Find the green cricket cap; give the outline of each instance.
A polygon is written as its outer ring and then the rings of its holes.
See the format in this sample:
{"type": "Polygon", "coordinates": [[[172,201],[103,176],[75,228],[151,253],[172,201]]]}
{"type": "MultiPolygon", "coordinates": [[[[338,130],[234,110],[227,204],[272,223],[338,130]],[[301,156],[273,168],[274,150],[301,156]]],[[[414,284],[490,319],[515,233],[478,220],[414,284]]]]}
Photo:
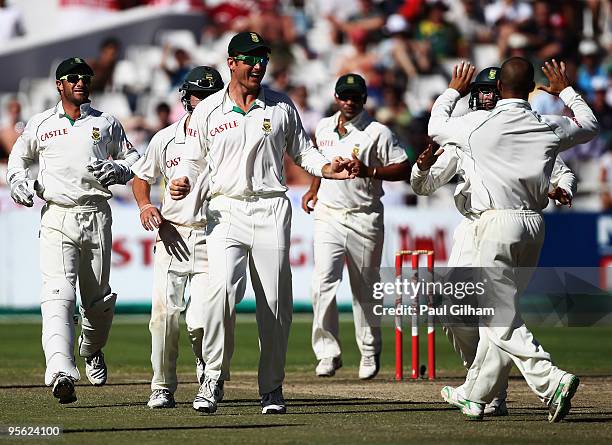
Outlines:
{"type": "Polygon", "coordinates": [[[367,87],[364,78],[357,74],[350,73],[340,77],[337,81],[335,87],[335,93],[339,95],[340,94],[349,91],[357,92],[363,95],[367,95],[367,87]]]}
{"type": "Polygon", "coordinates": [[[58,66],[56,70],[56,79],[58,80],[62,77],[69,74],[84,74],[93,76],[94,72],[92,68],[86,63],[84,59],[77,57],[73,57],[68,59],[63,60],[58,66]]]}
{"type": "Polygon", "coordinates": [[[245,31],[247,32],[241,32],[235,35],[231,40],[228,46],[228,53],[230,56],[238,54],[244,54],[260,48],[265,48],[269,54],[271,51],[270,45],[265,41],[261,35],[255,32],[245,31]]]}

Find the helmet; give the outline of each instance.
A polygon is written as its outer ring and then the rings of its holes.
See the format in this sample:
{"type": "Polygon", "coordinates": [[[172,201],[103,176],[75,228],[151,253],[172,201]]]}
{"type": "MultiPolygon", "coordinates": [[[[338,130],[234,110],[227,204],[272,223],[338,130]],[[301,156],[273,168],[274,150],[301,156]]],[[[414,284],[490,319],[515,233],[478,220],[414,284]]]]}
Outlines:
{"type": "Polygon", "coordinates": [[[494,99],[495,104],[501,97],[497,88],[497,80],[499,79],[500,67],[488,67],[478,73],[470,87],[470,95],[469,106],[471,109],[478,110],[486,109],[483,103],[480,102],[479,97],[479,90],[484,87],[492,88],[494,93],[494,99]]]}
{"type": "Polygon", "coordinates": [[[187,74],[183,83],[179,89],[181,96],[181,101],[186,111],[189,113],[193,112],[193,107],[190,102],[191,95],[198,92],[203,98],[223,89],[224,84],[218,71],[211,67],[207,66],[199,66],[194,68],[187,74]]]}

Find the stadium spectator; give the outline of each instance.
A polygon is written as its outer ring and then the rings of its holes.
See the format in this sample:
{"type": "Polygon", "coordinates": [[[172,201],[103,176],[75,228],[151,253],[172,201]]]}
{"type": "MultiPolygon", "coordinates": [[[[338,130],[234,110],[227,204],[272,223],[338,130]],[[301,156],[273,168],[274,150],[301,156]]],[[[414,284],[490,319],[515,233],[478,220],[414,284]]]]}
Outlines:
{"type": "Polygon", "coordinates": [[[117,38],[109,37],[102,42],[99,48],[99,53],[97,58],[88,61],[88,63],[92,68],[96,74],[92,79],[90,88],[92,93],[103,92],[112,87],[113,76],[116,65],[119,59],[119,55],[121,47],[121,43],[117,38]]]}
{"type": "Polygon", "coordinates": [[[493,37],[491,28],[487,26],[485,22],[484,11],[481,4],[476,0],[461,0],[450,3],[450,9],[446,16],[448,20],[456,25],[463,38],[470,44],[477,43],[488,43],[493,41],[493,37]]]}
{"type": "Polygon", "coordinates": [[[7,5],[5,0],[0,0],[0,41],[6,41],[16,37],[25,35],[25,30],[23,24],[23,19],[21,11],[13,5],[7,5]]]}
{"type": "Polygon", "coordinates": [[[192,68],[191,56],[184,48],[173,48],[169,45],[165,45],[163,49],[162,58],[160,65],[160,67],[168,76],[170,83],[170,90],[173,91],[177,89],[182,83],[186,75],[192,68]],[[174,63],[170,64],[168,61],[169,55],[173,51],[174,63]]]}
{"type": "Polygon", "coordinates": [[[433,53],[438,60],[451,57],[463,57],[467,56],[467,49],[461,36],[457,28],[452,24],[445,20],[444,15],[449,9],[445,1],[440,0],[435,0],[427,3],[425,18],[418,23],[415,35],[415,38],[420,41],[427,41],[431,46],[433,53]]]}
{"type": "Polygon", "coordinates": [[[604,77],[606,74],[603,65],[601,64],[600,49],[595,41],[591,40],[584,40],[579,44],[580,64],[577,74],[577,85],[581,92],[585,94],[590,101],[594,98],[593,79],[597,77],[604,77]]]}
{"type": "Polygon", "coordinates": [[[6,116],[5,121],[0,129],[0,162],[7,162],[11,150],[18,137],[22,134],[25,127],[25,123],[22,118],[21,113],[21,105],[17,98],[10,98],[6,105],[6,116]]]}

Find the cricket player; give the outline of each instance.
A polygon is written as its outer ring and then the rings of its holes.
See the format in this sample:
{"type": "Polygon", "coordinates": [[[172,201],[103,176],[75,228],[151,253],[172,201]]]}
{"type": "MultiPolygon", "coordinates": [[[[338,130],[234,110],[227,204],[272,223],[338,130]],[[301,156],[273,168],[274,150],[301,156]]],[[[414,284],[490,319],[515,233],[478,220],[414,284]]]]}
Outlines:
{"type": "Polygon", "coordinates": [[[73,354],[74,336],[73,318],[76,301],[76,288],[78,280],[81,300],[82,329],[79,339],[79,355],[85,358],[86,375],[94,386],[104,385],[107,379],[107,369],[102,351],[107,341],[114,313],[116,294],[112,293],[109,283],[112,239],[111,234],[112,215],[107,201],[112,197],[109,185],[127,183],[132,177],[130,166],[140,157],[128,140],[120,123],[110,115],[92,108],[89,98],[89,86],[94,73],[82,58],[74,57],[62,61],[56,69],[56,86],[61,98],[57,105],[33,117],[15,144],[9,158],[7,178],[14,201],[29,207],[33,205],[33,192],[27,168],[37,161],[41,165],[33,188],[46,203],[42,209],[40,234],[42,339],[46,362],[45,384],[53,387],[53,394],[62,404],[74,402],[76,398],[74,384],[80,377],[73,354]]]}
{"type": "MultiPolygon", "coordinates": [[[[453,237],[453,245],[448,263],[450,268],[471,268],[474,255],[474,227],[478,216],[471,207],[469,183],[464,172],[470,166],[463,152],[452,145],[448,145],[435,153],[431,144],[419,157],[412,169],[411,185],[417,195],[430,195],[457,175],[458,181],[454,195],[457,209],[465,217],[455,230],[453,237]]],[[[469,369],[474,360],[479,337],[478,327],[463,318],[459,320],[450,320],[443,328],[454,349],[461,357],[465,367],[469,369]]],[[[469,105],[472,110],[492,110],[500,98],[497,86],[500,67],[488,67],[481,71],[471,84],[469,105]]],[[[571,205],[571,200],[576,189],[576,177],[559,156],[557,156],[551,178],[552,189],[549,193],[549,197],[565,205],[571,205]]],[[[502,416],[508,414],[506,399],[507,379],[505,384],[493,400],[484,409],[484,415],[502,416]]],[[[460,397],[463,389],[459,387],[453,392],[449,386],[443,388],[442,394],[446,401],[462,409],[462,405],[451,397],[460,397]]]]}
{"type": "Polygon", "coordinates": [[[185,200],[179,201],[172,200],[167,189],[160,210],[152,204],[150,198],[151,185],[161,177],[168,183],[184,154],[187,128],[194,108],[200,101],[223,88],[224,84],[218,71],[208,66],[198,66],[190,71],[179,89],[186,114],[177,122],[159,131],[152,139],[144,156],[131,167],[135,175],[132,189],[140,211],[140,220],[146,231],[158,229],[154,258],[154,281],[151,319],[149,325],[152,341],[151,359],[153,370],[151,386],[152,393],[148,402],[149,408],[172,408],[176,406],[174,395],[177,388],[176,364],[178,355],[179,327],[180,313],[186,309],[185,317],[193,351],[196,357],[196,372],[199,382],[203,384],[204,362],[202,356],[203,314],[206,309],[203,304],[204,296],[208,286],[208,260],[205,229],[206,223],[207,176],[203,173],[199,179],[204,187],[196,186],[200,193],[191,193],[185,200]],[[190,298],[188,302],[183,301],[187,283],[190,289],[190,298]]]}
{"type": "Polygon", "coordinates": [[[199,172],[198,160],[205,156],[210,175],[210,195],[207,243],[209,256],[214,259],[209,265],[210,287],[205,301],[204,336],[205,379],[193,407],[207,413],[216,412],[222,381],[229,379],[229,366],[232,353],[235,322],[235,306],[245,293],[247,263],[255,293],[260,352],[258,379],[263,414],[285,413],[286,407],[282,392],[287,344],[292,318],[292,286],[289,256],[291,209],[286,190],[283,156],[286,151],[297,164],[313,175],[334,179],[345,179],[355,177],[355,169],[350,160],[334,159],[331,163],[313,146],[301,123],[295,107],[286,94],[260,87],[269,60],[270,46],[256,32],[240,32],[229,42],[227,63],[231,73],[231,80],[224,89],[202,101],[194,110],[187,132],[187,153],[178,168],[170,187],[173,198],[182,198],[188,193],[199,172]]]}
{"type": "Polygon", "coordinates": [[[382,341],[379,316],[375,316],[372,309],[376,301],[372,296],[374,283],[380,282],[380,267],[384,236],[383,206],[381,202],[383,181],[409,180],[410,168],[406,153],[388,128],[372,119],[364,108],[367,98],[366,81],[358,74],[347,74],[338,79],[335,88],[335,99],[339,110],[335,115],[321,120],[316,129],[316,143],[322,153],[329,158],[339,156],[346,158],[352,157],[359,166],[357,178],[351,181],[341,181],[313,178],[309,191],[303,196],[302,207],[308,214],[313,210],[308,203],[313,202],[315,223],[314,244],[314,259],[315,267],[312,284],[313,310],[312,347],[319,362],[315,371],[318,377],[332,377],[342,365],[336,292],[342,278],[343,268],[346,260],[353,297],[352,301],[356,340],[361,354],[358,378],[370,380],[379,372],[382,341]]]}
{"type": "Polygon", "coordinates": [[[452,396],[461,402],[463,412],[469,419],[482,419],[485,404],[490,402],[500,390],[513,363],[517,366],[530,387],[549,408],[549,422],[557,422],[567,416],[580,379],[554,366],[551,358],[526,327],[518,311],[518,298],[526,286],[537,263],[544,237],[544,225],[541,211],[548,203],[548,189],[557,153],[578,144],[586,142],[597,135],[599,127],[597,121],[589,107],[570,85],[563,62],[546,62],[543,71],[551,84],[539,88],[560,97],[575,115],[571,118],[562,116],[541,116],[531,110],[527,97],[535,87],[533,65],[522,57],[512,57],[502,64],[498,86],[501,99],[491,112],[479,110],[457,118],[450,117],[457,100],[468,91],[475,67],[463,62],[455,68],[449,87],[435,102],[429,125],[429,133],[438,145],[455,144],[467,157],[473,168],[466,172],[471,185],[471,205],[476,214],[473,266],[478,268],[483,282],[487,283],[486,295],[496,314],[480,326],[477,353],[462,388],[466,399],[452,396]]]}

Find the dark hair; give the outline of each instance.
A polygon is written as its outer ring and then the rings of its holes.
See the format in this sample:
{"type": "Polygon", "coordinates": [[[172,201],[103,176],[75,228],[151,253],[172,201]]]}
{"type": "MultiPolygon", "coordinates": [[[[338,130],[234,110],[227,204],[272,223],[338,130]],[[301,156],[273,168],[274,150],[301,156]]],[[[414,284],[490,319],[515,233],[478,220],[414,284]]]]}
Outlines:
{"type": "Polygon", "coordinates": [[[533,90],[534,80],[534,67],[530,61],[521,57],[512,57],[505,61],[501,66],[500,77],[500,81],[505,90],[511,91],[517,93],[528,93],[533,90]]]}

